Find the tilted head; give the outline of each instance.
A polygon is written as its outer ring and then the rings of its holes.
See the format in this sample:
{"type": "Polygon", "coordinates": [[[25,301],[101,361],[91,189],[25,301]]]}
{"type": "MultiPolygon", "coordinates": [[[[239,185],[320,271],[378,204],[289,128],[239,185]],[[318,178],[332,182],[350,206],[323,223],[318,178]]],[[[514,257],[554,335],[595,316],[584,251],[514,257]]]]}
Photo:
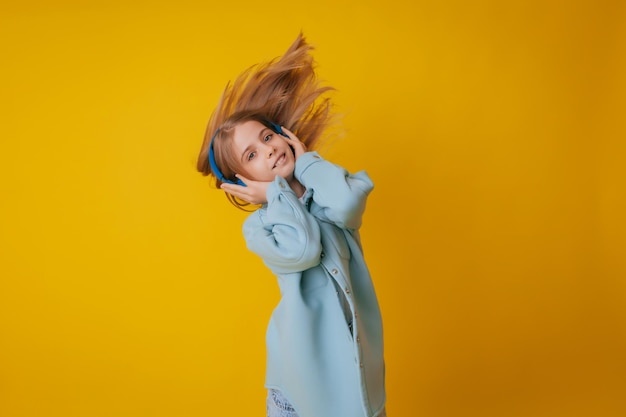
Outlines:
{"type": "MultiPolygon", "coordinates": [[[[240,167],[238,156],[232,153],[229,147],[234,141],[236,127],[250,121],[255,121],[277,132],[273,124],[284,126],[295,133],[307,149],[313,150],[319,142],[320,137],[332,120],[330,98],[324,95],[334,89],[328,86],[322,86],[316,76],[311,52],[313,49],[300,34],[282,56],[266,63],[254,66],[245,71],[232,83],[228,83],[209,121],[202,146],[198,157],[197,170],[204,175],[211,175],[215,177],[217,186],[226,181],[238,182],[234,175],[240,167]]],[[[240,207],[245,204],[238,204],[227,194],[232,203],[240,207]]]]}
{"type": "Polygon", "coordinates": [[[241,112],[227,119],[224,124],[213,133],[209,145],[207,158],[211,171],[215,177],[218,187],[222,182],[246,186],[235,174],[239,173],[255,181],[271,181],[277,175],[287,178],[292,176],[295,165],[293,150],[287,142],[288,136],[283,132],[281,127],[257,113],[249,112],[241,112]]]}

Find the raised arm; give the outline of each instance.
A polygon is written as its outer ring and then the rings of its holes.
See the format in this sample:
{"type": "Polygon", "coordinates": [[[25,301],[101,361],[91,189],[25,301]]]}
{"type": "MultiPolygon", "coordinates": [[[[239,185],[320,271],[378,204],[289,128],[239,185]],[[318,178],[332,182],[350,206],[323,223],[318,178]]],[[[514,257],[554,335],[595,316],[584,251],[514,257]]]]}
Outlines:
{"type": "Polygon", "coordinates": [[[244,223],[243,232],[249,249],[260,256],[268,267],[276,274],[298,272],[311,268],[320,262],[321,247],[320,232],[318,222],[305,208],[298,200],[295,194],[283,178],[278,177],[268,186],[267,195],[267,205],[249,216],[244,223]]]}
{"type": "Polygon", "coordinates": [[[366,172],[362,171],[352,174],[343,168],[323,159],[317,152],[308,152],[297,158],[295,173],[296,178],[309,189],[313,189],[313,199],[322,210],[312,213],[322,220],[331,222],[342,228],[354,230],[359,229],[365,208],[367,197],[373,188],[373,183],[366,172]]]}

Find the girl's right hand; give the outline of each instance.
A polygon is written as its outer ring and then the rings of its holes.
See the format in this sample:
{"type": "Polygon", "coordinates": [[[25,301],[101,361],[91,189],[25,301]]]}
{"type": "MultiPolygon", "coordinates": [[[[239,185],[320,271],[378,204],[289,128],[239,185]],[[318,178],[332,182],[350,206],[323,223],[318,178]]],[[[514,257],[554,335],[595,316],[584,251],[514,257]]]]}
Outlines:
{"type": "Polygon", "coordinates": [[[235,176],[246,184],[246,187],[240,185],[225,183],[221,184],[220,188],[232,195],[240,199],[255,205],[261,204],[265,204],[267,201],[266,193],[270,182],[260,181],[256,181],[246,178],[239,174],[235,176]]]}
{"type": "Polygon", "coordinates": [[[296,161],[300,156],[306,152],[306,148],[305,144],[300,141],[298,137],[286,128],[281,126],[283,132],[287,134],[288,138],[287,139],[288,144],[293,147],[295,154],[296,161]]]}

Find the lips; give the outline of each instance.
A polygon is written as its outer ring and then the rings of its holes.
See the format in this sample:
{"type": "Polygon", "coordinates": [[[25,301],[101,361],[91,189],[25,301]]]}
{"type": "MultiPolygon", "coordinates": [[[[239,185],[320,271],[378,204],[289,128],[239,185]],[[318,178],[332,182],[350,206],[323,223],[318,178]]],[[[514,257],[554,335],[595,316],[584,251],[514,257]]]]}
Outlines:
{"type": "Polygon", "coordinates": [[[282,153],[277,159],[275,163],[274,164],[272,169],[273,169],[281,165],[285,161],[286,157],[285,153],[282,153]]]}

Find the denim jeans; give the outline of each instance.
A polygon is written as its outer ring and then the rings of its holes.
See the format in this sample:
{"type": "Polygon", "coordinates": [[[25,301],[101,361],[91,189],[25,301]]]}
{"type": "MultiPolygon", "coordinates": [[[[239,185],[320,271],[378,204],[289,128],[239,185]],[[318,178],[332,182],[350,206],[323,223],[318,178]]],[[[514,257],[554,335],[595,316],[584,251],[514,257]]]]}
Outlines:
{"type": "MultiPolygon", "coordinates": [[[[279,390],[269,389],[267,399],[267,417],[298,417],[298,416],[293,407],[288,401],[282,394],[279,390]]],[[[386,412],[384,410],[378,417],[386,417],[386,412]]]]}
{"type": "Polygon", "coordinates": [[[279,390],[270,389],[268,390],[267,403],[267,417],[298,417],[298,416],[294,409],[288,401],[282,394],[279,390]]]}

